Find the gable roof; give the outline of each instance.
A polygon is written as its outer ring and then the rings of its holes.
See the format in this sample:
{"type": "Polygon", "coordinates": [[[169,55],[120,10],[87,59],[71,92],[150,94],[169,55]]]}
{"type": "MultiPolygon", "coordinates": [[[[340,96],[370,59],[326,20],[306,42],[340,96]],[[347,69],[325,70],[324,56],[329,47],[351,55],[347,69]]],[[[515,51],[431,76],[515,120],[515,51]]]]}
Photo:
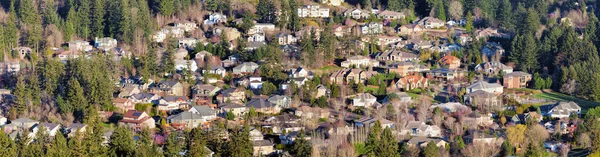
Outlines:
{"type": "Polygon", "coordinates": [[[134,110],[129,110],[122,116],[125,117],[130,118],[137,119],[145,113],[145,112],[134,110]]]}
{"type": "Polygon", "coordinates": [[[198,112],[197,114],[204,116],[208,116],[213,115],[217,112],[216,111],[208,106],[204,105],[198,106],[200,105],[193,105],[195,106],[190,107],[194,109],[198,112]]]}
{"type": "Polygon", "coordinates": [[[466,87],[469,89],[478,90],[480,90],[494,88],[502,88],[503,86],[497,83],[489,83],[485,81],[478,81],[466,87]]]}
{"type": "Polygon", "coordinates": [[[443,64],[451,64],[455,62],[460,62],[460,59],[451,55],[447,55],[445,56],[438,60],[440,61],[437,61],[443,64]]]}
{"type": "Polygon", "coordinates": [[[254,98],[247,103],[246,102],[246,107],[251,108],[259,109],[268,108],[275,106],[274,104],[270,102],[265,99],[261,98],[254,98]]]}

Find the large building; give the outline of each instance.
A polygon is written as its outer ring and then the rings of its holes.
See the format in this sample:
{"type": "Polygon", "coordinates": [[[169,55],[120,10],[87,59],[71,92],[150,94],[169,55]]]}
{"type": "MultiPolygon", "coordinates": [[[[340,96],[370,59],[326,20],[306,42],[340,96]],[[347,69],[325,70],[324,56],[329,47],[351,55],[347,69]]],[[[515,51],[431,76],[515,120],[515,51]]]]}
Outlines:
{"type": "Polygon", "coordinates": [[[503,86],[506,88],[526,88],[528,84],[531,80],[532,79],[532,75],[524,72],[518,71],[504,75],[503,78],[503,86]]]}
{"type": "Polygon", "coordinates": [[[311,5],[307,5],[302,8],[298,8],[298,16],[300,17],[304,17],[321,18],[325,18],[329,17],[329,8],[322,8],[319,6],[311,5]]]}

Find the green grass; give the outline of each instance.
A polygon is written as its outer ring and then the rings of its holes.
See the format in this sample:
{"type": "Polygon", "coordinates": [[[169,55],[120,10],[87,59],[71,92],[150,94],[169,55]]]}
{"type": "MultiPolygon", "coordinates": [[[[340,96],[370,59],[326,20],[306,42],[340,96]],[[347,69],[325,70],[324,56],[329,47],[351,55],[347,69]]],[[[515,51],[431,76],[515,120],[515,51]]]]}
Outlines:
{"type": "Polygon", "coordinates": [[[366,86],[368,87],[364,87],[366,93],[367,92],[372,91],[374,93],[378,91],[378,88],[376,87],[372,87],[366,86]]]}
{"type": "Polygon", "coordinates": [[[541,98],[550,100],[565,101],[572,101],[576,103],[581,107],[582,107],[583,112],[586,112],[588,109],[600,106],[600,103],[588,101],[583,99],[568,95],[560,93],[554,92],[543,92],[545,93],[540,93],[535,95],[536,98],[541,98]]]}

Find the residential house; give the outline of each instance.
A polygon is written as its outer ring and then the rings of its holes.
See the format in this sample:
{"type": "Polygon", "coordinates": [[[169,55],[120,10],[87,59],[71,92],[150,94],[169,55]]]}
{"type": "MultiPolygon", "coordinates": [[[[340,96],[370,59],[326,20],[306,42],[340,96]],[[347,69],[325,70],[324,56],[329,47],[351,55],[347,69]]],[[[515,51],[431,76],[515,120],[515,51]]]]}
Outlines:
{"type": "Polygon", "coordinates": [[[441,110],[447,113],[451,113],[450,114],[460,111],[472,110],[467,106],[457,102],[448,102],[446,103],[435,104],[430,107],[430,108],[433,112],[434,109],[439,107],[441,110]]]}
{"type": "Polygon", "coordinates": [[[441,135],[441,130],[438,126],[434,125],[428,125],[421,121],[409,121],[406,125],[401,131],[400,129],[400,134],[407,135],[425,137],[440,137],[441,135]]]}
{"type": "Polygon", "coordinates": [[[577,116],[581,114],[581,112],[582,108],[574,102],[565,102],[561,101],[554,104],[540,106],[540,110],[542,111],[542,115],[554,118],[567,118],[574,115],[577,116]]]}
{"type": "Polygon", "coordinates": [[[247,42],[247,44],[245,48],[246,51],[253,51],[258,49],[266,45],[266,42],[247,42]]]}
{"type": "Polygon", "coordinates": [[[289,77],[293,78],[308,77],[309,77],[309,73],[305,68],[300,67],[293,69],[289,70],[289,74],[288,72],[289,77]]]}
{"type": "Polygon", "coordinates": [[[92,47],[89,42],[81,40],[75,40],[68,42],[69,51],[70,50],[82,52],[87,52],[92,50],[92,47]]]}
{"type": "Polygon", "coordinates": [[[527,120],[529,119],[539,123],[540,122],[543,120],[543,115],[536,112],[527,112],[529,113],[518,114],[511,117],[509,115],[507,119],[512,123],[515,124],[526,124],[527,120]]]}
{"type": "MultiPolygon", "coordinates": [[[[48,136],[53,137],[55,137],[57,134],[58,133],[61,137],[62,135],[61,131],[60,133],[61,126],[60,124],[48,123],[41,123],[41,126],[44,126],[45,132],[48,136]]],[[[38,129],[40,129],[39,125],[38,127],[34,128],[33,131],[35,133],[37,133],[38,129]]]]}
{"type": "Polygon", "coordinates": [[[514,71],[516,72],[509,73],[503,76],[503,86],[506,88],[526,88],[529,84],[529,83],[532,79],[532,75],[528,73],[520,71],[514,71]]]}
{"type": "Polygon", "coordinates": [[[245,62],[233,68],[233,74],[237,74],[238,75],[243,74],[254,73],[254,72],[259,66],[259,65],[253,62],[245,62]]]}
{"type": "Polygon", "coordinates": [[[403,62],[408,61],[419,61],[419,56],[415,54],[407,52],[400,50],[389,50],[387,51],[381,52],[376,55],[376,59],[380,61],[403,62]]]}
{"type": "Polygon", "coordinates": [[[245,99],[246,95],[245,94],[245,90],[242,88],[228,88],[230,89],[222,90],[220,95],[217,96],[218,99],[220,103],[224,103],[229,101],[232,102],[236,103],[241,103],[241,101],[245,99]]]}
{"type": "Polygon", "coordinates": [[[156,32],[152,35],[152,37],[153,41],[158,42],[163,42],[167,37],[168,36],[174,38],[180,38],[184,37],[184,32],[186,31],[182,28],[178,27],[167,26],[156,32]]]}
{"type": "Polygon", "coordinates": [[[441,66],[446,67],[449,69],[458,69],[460,67],[461,63],[460,59],[451,55],[447,55],[438,60],[438,62],[441,66]]]}
{"type": "Polygon", "coordinates": [[[484,126],[489,126],[493,124],[494,124],[494,120],[491,115],[485,114],[481,114],[475,111],[463,117],[463,121],[464,123],[469,125],[469,126],[473,125],[484,126]]]}
{"type": "Polygon", "coordinates": [[[354,120],[354,126],[359,127],[367,127],[369,128],[374,126],[377,121],[379,121],[381,125],[382,129],[388,128],[393,129],[394,127],[394,122],[388,120],[383,118],[364,117],[356,120],[354,120]]]}
{"type": "Polygon", "coordinates": [[[407,24],[399,27],[398,30],[399,34],[404,35],[418,35],[423,33],[424,31],[424,30],[423,26],[416,24],[407,24]]]}
{"type": "Polygon", "coordinates": [[[302,40],[305,35],[309,35],[314,33],[314,35],[313,37],[318,41],[320,38],[320,34],[323,30],[322,28],[317,26],[314,26],[310,25],[312,26],[307,26],[303,27],[299,30],[294,33],[295,34],[297,39],[300,40],[302,40]]]}
{"type": "Polygon", "coordinates": [[[388,103],[393,101],[404,102],[412,102],[412,98],[405,92],[393,92],[395,93],[391,93],[382,100],[383,105],[384,104],[388,104],[388,103]]]}
{"type": "Polygon", "coordinates": [[[194,59],[199,60],[197,61],[202,61],[206,62],[212,55],[212,54],[204,50],[203,51],[197,52],[194,57],[194,59]]]}
{"type": "Polygon", "coordinates": [[[324,96],[326,96],[328,90],[327,87],[321,84],[317,85],[316,88],[317,90],[314,97],[317,98],[324,96]]]}
{"type": "Polygon", "coordinates": [[[502,105],[502,100],[498,98],[499,97],[495,94],[491,93],[487,91],[481,90],[476,90],[478,91],[471,92],[465,95],[464,94],[464,99],[465,103],[475,107],[487,107],[485,108],[494,107],[498,107],[502,105]]]}
{"type": "Polygon", "coordinates": [[[179,38],[178,41],[179,47],[181,47],[187,49],[191,49],[195,48],[197,44],[199,41],[198,39],[192,38],[179,38]]]}
{"type": "Polygon", "coordinates": [[[300,52],[299,48],[297,46],[291,45],[287,44],[289,45],[283,45],[279,47],[281,51],[287,54],[290,54],[292,56],[299,56],[299,52],[300,52]]]}
{"type": "Polygon", "coordinates": [[[211,66],[209,70],[203,70],[203,73],[206,74],[214,74],[220,76],[221,78],[226,76],[224,75],[228,74],[227,73],[226,69],[221,66],[211,66]]]}
{"type": "Polygon", "coordinates": [[[10,126],[11,124],[12,126],[12,128],[6,128],[5,126],[5,131],[12,132],[11,130],[23,129],[27,129],[27,130],[31,129],[38,124],[39,124],[39,122],[28,118],[18,118],[20,119],[11,120],[10,126]]]}
{"type": "Polygon", "coordinates": [[[261,140],[257,141],[253,141],[253,156],[267,156],[273,153],[275,153],[274,146],[274,145],[271,141],[267,140],[261,140]]]}
{"type": "Polygon", "coordinates": [[[6,125],[8,120],[6,117],[0,115],[0,127],[6,125]]]}
{"type": "Polygon", "coordinates": [[[489,83],[485,81],[478,81],[466,87],[467,90],[466,93],[467,94],[480,90],[495,94],[502,94],[503,92],[503,86],[497,83],[489,83]]]}
{"type": "Polygon", "coordinates": [[[68,137],[72,137],[74,135],[78,132],[82,133],[86,131],[87,126],[86,124],[78,123],[73,123],[69,126],[67,126],[61,131],[66,134],[67,134],[68,137]]]}
{"type": "Polygon", "coordinates": [[[320,0],[322,4],[324,4],[334,6],[340,6],[343,2],[344,4],[344,0],[320,0]]]}
{"type": "Polygon", "coordinates": [[[135,104],[130,99],[122,98],[114,98],[112,101],[114,106],[118,109],[119,112],[124,113],[129,110],[134,110],[135,108],[135,104]]]}
{"type": "Polygon", "coordinates": [[[417,88],[424,88],[428,87],[428,79],[420,75],[411,75],[399,79],[396,83],[396,88],[406,90],[404,91],[408,91],[417,88]]]}
{"type": "Polygon", "coordinates": [[[161,98],[160,95],[152,93],[137,93],[139,94],[135,94],[128,98],[131,100],[135,103],[157,103],[157,101],[161,98]]]}
{"type": "Polygon", "coordinates": [[[445,22],[439,19],[432,17],[426,17],[418,21],[418,24],[423,26],[428,29],[432,29],[444,27],[445,26],[445,22]]]}
{"type": "Polygon", "coordinates": [[[0,74],[15,74],[19,72],[21,68],[20,62],[18,61],[13,61],[15,62],[10,61],[6,61],[4,62],[0,62],[0,74]]]}
{"type": "Polygon", "coordinates": [[[264,140],[264,136],[262,132],[258,129],[255,128],[251,129],[249,133],[250,139],[252,141],[259,141],[264,140]]]}
{"type": "Polygon", "coordinates": [[[361,94],[357,94],[353,99],[353,104],[351,104],[355,107],[364,107],[369,108],[371,107],[376,108],[382,105],[377,102],[377,98],[371,94],[369,93],[359,93],[361,94]]]}
{"type": "Polygon", "coordinates": [[[290,34],[284,33],[279,33],[274,36],[277,38],[279,45],[284,45],[295,44],[297,42],[297,38],[290,34]]]}
{"type": "Polygon", "coordinates": [[[226,15],[225,15],[218,13],[214,13],[209,15],[208,19],[205,19],[204,22],[205,25],[212,25],[216,24],[223,23],[227,22],[227,18],[226,15]]]}
{"type": "Polygon", "coordinates": [[[343,84],[345,81],[345,79],[344,79],[346,75],[351,69],[344,68],[334,72],[331,75],[330,73],[329,79],[331,83],[343,84]]]}
{"type": "Polygon", "coordinates": [[[147,128],[151,129],[155,128],[155,122],[153,118],[151,117],[145,112],[133,110],[129,110],[123,115],[123,119],[119,120],[119,125],[126,125],[136,131],[139,131],[143,129],[143,128],[147,128]]]}
{"type": "Polygon", "coordinates": [[[475,67],[475,71],[482,73],[484,73],[490,75],[494,75],[499,74],[500,70],[501,72],[502,70],[503,74],[508,74],[513,72],[513,68],[505,65],[503,63],[499,62],[484,62],[486,63],[482,63],[476,66],[475,67]]]}
{"type": "Polygon", "coordinates": [[[388,20],[392,20],[403,19],[405,18],[405,14],[402,13],[389,10],[385,10],[383,11],[378,13],[377,16],[379,18],[388,20]]]}
{"type": "Polygon", "coordinates": [[[225,35],[226,39],[224,40],[229,41],[233,41],[237,39],[241,36],[241,34],[236,28],[228,27],[215,27],[213,30],[213,34],[216,35],[220,36],[225,35]]]}
{"type": "Polygon", "coordinates": [[[194,72],[198,69],[198,67],[195,60],[182,60],[176,59],[175,62],[175,69],[178,71],[183,71],[185,69],[189,70],[193,73],[194,72]]]}
{"type": "Polygon", "coordinates": [[[482,145],[494,145],[499,144],[503,142],[502,138],[498,137],[496,137],[488,133],[483,132],[483,131],[478,130],[476,131],[470,131],[472,132],[468,135],[464,137],[465,141],[465,143],[471,144],[482,145]]]}
{"type": "Polygon", "coordinates": [[[31,48],[27,47],[17,47],[13,49],[13,52],[16,52],[18,54],[20,59],[25,59],[26,56],[30,54],[31,54],[32,50],[31,48]]]}
{"type": "Polygon", "coordinates": [[[183,85],[180,83],[176,81],[161,81],[154,89],[154,90],[158,90],[164,94],[165,95],[182,96],[186,95],[184,92],[183,85]]]}
{"type": "MultiPolygon", "coordinates": [[[[287,132],[287,134],[283,134],[279,135],[279,138],[281,142],[281,144],[288,145],[292,145],[294,141],[298,138],[299,131],[293,131],[291,132],[287,132]]],[[[311,137],[312,136],[305,136],[303,139],[310,141],[311,137]]]]}
{"type": "Polygon", "coordinates": [[[461,33],[457,35],[456,38],[458,38],[460,44],[465,45],[469,42],[473,41],[473,39],[470,34],[465,33],[461,33]]]}
{"type": "Polygon", "coordinates": [[[344,25],[337,24],[332,27],[334,34],[337,37],[342,37],[345,35],[343,34],[347,34],[351,33],[351,28],[350,30],[348,26],[342,26],[344,25]]]}
{"type": "Polygon", "coordinates": [[[221,88],[208,84],[199,84],[192,87],[192,96],[194,100],[205,100],[209,101],[213,99],[211,98],[214,97],[221,89],[221,88]]]}
{"type": "Polygon", "coordinates": [[[180,22],[175,22],[174,25],[176,28],[179,28],[187,32],[193,31],[194,30],[198,28],[197,24],[195,22],[189,21],[178,21],[180,22]]]}
{"type": "Polygon", "coordinates": [[[314,119],[323,118],[328,118],[330,115],[330,111],[327,109],[325,109],[317,107],[303,106],[297,107],[294,113],[297,116],[302,118],[311,119],[316,118],[314,119]]]}
{"type": "Polygon", "coordinates": [[[464,78],[466,75],[466,71],[461,70],[442,68],[438,68],[440,69],[431,70],[426,72],[426,77],[429,79],[434,79],[444,81],[450,81],[452,80],[464,78]]]}
{"type": "Polygon", "coordinates": [[[100,49],[104,51],[108,51],[109,50],[117,47],[117,40],[113,38],[108,37],[100,38],[96,37],[94,41],[94,47],[100,49]]]}
{"type": "Polygon", "coordinates": [[[444,140],[439,138],[418,137],[412,137],[407,143],[408,146],[411,146],[419,148],[424,148],[431,142],[432,142],[439,148],[445,148],[448,143],[444,140]]]}
{"type": "Polygon", "coordinates": [[[512,35],[511,35],[507,33],[499,32],[498,29],[488,28],[490,27],[484,29],[480,29],[475,31],[476,39],[485,38],[493,37],[500,38],[511,38],[512,35]]]}
{"type": "Polygon", "coordinates": [[[368,57],[361,56],[359,55],[355,55],[357,56],[353,56],[346,59],[346,61],[343,61],[341,64],[342,67],[349,68],[353,66],[360,67],[375,67],[379,66],[379,62],[368,57]]]}
{"type": "Polygon", "coordinates": [[[291,98],[287,96],[281,95],[271,95],[267,100],[272,103],[279,107],[280,108],[290,108],[291,106],[291,98]]]}
{"type": "Polygon", "coordinates": [[[361,30],[362,34],[378,34],[383,33],[383,25],[382,23],[374,22],[370,22],[361,27],[361,30]]]}
{"type": "Polygon", "coordinates": [[[353,82],[357,84],[361,82],[360,73],[363,71],[360,69],[352,69],[347,72],[349,73],[346,73],[345,77],[347,82],[353,82]]]}
{"type": "Polygon", "coordinates": [[[249,42],[264,42],[266,41],[265,36],[265,34],[263,33],[254,33],[256,34],[249,35],[248,39],[246,40],[249,42]]]}
{"type": "MultiPolygon", "coordinates": [[[[387,36],[381,35],[377,37],[377,45],[381,46],[385,46],[396,43],[402,41],[402,38],[397,36],[387,36]]],[[[362,37],[363,41],[368,42],[372,39],[369,37],[362,37]]]]}
{"type": "Polygon", "coordinates": [[[188,98],[184,96],[164,96],[163,98],[158,101],[157,109],[161,111],[172,111],[184,108],[186,108],[182,106],[188,105],[188,98]]]}
{"type": "Polygon", "coordinates": [[[207,125],[209,121],[210,121],[216,118],[216,116],[217,112],[213,109],[207,106],[193,106],[189,111],[185,111],[178,114],[169,116],[167,119],[170,125],[175,128],[180,129],[191,128],[195,128],[201,126],[207,125]]]}
{"type": "Polygon", "coordinates": [[[257,111],[255,112],[259,112],[267,114],[278,114],[281,109],[281,108],[273,103],[270,102],[263,98],[254,98],[252,99],[246,103],[246,107],[249,108],[253,108],[257,111]]]}
{"type": "Polygon", "coordinates": [[[321,8],[320,6],[314,5],[307,5],[305,6],[297,9],[298,16],[301,17],[321,18],[325,18],[329,17],[329,13],[330,9],[328,8],[321,8]]]}
{"type": "Polygon", "coordinates": [[[486,55],[486,56],[491,57],[495,55],[496,55],[499,57],[503,56],[505,52],[505,51],[500,43],[496,42],[486,42],[482,47],[482,48],[481,52],[486,55]]]}
{"type": "Polygon", "coordinates": [[[326,137],[337,136],[345,136],[354,132],[354,128],[346,122],[342,120],[338,120],[332,123],[324,123],[318,126],[316,130],[319,132],[324,133],[326,137]]]}
{"type": "Polygon", "coordinates": [[[244,106],[245,105],[231,104],[225,104],[218,107],[220,110],[220,114],[224,116],[225,115],[229,112],[230,112],[236,117],[242,117],[246,114],[249,109],[244,106]]]}
{"type": "Polygon", "coordinates": [[[249,29],[248,34],[264,33],[269,31],[273,31],[275,30],[275,26],[274,24],[266,23],[256,23],[253,27],[249,29]]]}
{"type": "Polygon", "coordinates": [[[387,66],[387,69],[389,73],[395,73],[402,77],[409,75],[411,75],[424,72],[430,70],[430,68],[424,65],[422,65],[416,62],[412,62],[406,61],[407,62],[402,62],[394,63],[390,65],[387,66]]]}
{"type": "Polygon", "coordinates": [[[250,89],[254,89],[256,90],[261,89],[264,82],[262,81],[262,77],[258,76],[252,76],[248,78],[249,84],[250,89]]]}
{"type": "Polygon", "coordinates": [[[182,47],[176,49],[174,54],[173,55],[173,59],[176,60],[182,60],[186,59],[186,58],[188,55],[188,50],[182,47]]]}
{"type": "Polygon", "coordinates": [[[349,9],[344,12],[344,16],[353,18],[354,19],[366,19],[370,17],[370,12],[366,10],[356,9],[349,9]]]}

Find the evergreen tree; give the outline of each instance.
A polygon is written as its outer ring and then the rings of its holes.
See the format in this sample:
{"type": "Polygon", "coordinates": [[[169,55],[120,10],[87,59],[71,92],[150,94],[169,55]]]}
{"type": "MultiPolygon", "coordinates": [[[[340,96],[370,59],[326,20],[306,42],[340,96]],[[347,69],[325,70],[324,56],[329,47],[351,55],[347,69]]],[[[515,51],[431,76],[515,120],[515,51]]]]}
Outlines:
{"type": "Polygon", "coordinates": [[[52,141],[52,142],[49,146],[46,153],[46,156],[57,157],[70,157],[71,155],[70,149],[68,147],[66,139],[62,134],[57,134],[52,141]]]}
{"type": "Polygon", "coordinates": [[[11,156],[17,156],[17,152],[16,148],[15,141],[10,138],[5,132],[4,129],[1,129],[0,132],[0,147],[4,148],[2,149],[0,149],[0,154],[1,154],[8,157],[11,156]]]}
{"type": "Polygon", "coordinates": [[[43,12],[43,24],[46,25],[51,24],[58,25],[60,21],[60,18],[58,14],[58,5],[57,7],[54,0],[46,0],[45,2],[46,6],[43,12]]]}
{"type": "Polygon", "coordinates": [[[424,149],[423,152],[422,151],[424,157],[435,157],[439,156],[439,149],[433,141],[432,141],[428,143],[424,149]]]}
{"type": "Polygon", "coordinates": [[[175,69],[174,56],[174,52],[173,48],[168,48],[168,49],[163,55],[161,59],[161,66],[160,64],[161,70],[162,70],[161,75],[165,76],[166,75],[172,75],[175,73],[175,69]]]}
{"type": "Polygon", "coordinates": [[[301,130],[298,134],[297,138],[294,141],[294,143],[291,150],[291,153],[298,157],[310,157],[312,152],[312,147],[308,140],[305,139],[305,134],[304,130],[301,130]]]}
{"type": "MultiPolygon", "coordinates": [[[[90,0],[78,0],[76,16],[77,16],[78,26],[76,27],[77,33],[80,37],[84,38],[88,38],[90,31],[89,27],[91,23],[90,17],[91,9],[91,4],[90,0]]],[[[93,10],[96,11],[98,10],[93,10]]]]}
{"type": "Polygon", "coordinates": [[[290,8],[289,11],[290,11],[289,15],[290,14],[289,24],[288,28],[292,31],[294,31],[294,32],[299,30],[301,26],[300,19],[300,18],[297,11],[298,7],[296,0],[288,0],[290,8]]]}
{"type": "Polygon", "coordinates": [[[116,128],[111,136],[109,145],[111,149],[111,152],[115,153],[118,156],[132,156],[135,150],[135,144],[133,140],[132,129],[131,131],[128,127],[122,126],[123,127],[118,127],[116,128]]]}
{"type": "Polygon", "coordinates": [[[256,15],[257,15],[259,19],[258,22],[263,23],[273,23],[275,19],[275,10],[276,12],[275,6],[272,0],[259,0],[256,10],[256,15]]]}
{"type": "Polygon", "coordinates": [[[20,114],[27,110],[28,107],[29,97],[26,87],[26,83],[23,77],[23,75],[17,75],[17,81],[14,91],[13,89],[13,93],[16,98],[13,106],[15,107],[18,114],[20,114]]]}
{"type": "Polygon", "coordinates": [[[465,28],[467,32],[472,33],[476,30],[475,29],[473,23],[473,19],[474,21],[471,11],[468,11],[466,17],[466,21],[465,28]]]}
{"type": "Polygon", "coordinates": [[[67,41],[69,41],[73,38],[71,37],[77,34],[75,34],[76,29],[75,25],[77,24],[76,12],[74,8],[71,8],[68,13],[67,19],[64,21],[63,28],[64,35],[63,38],[67,41]]]}
{"type": "Polygon", "coordinates": [[[153,144],[154,142],[154,138],[148,128],[143,128],[141,132],[137,134],[139,138],[136,143],[135,156],[139,157],[156,156],[160,156],[157,146],[153,144]]]}
{"type": "Polygon", "coordinates": [[[290,16],[290,12],[287,10],[290,10],[290,7],[288,1],[284,0],[282,0],[280,3],[280,7],[281,13],[278,17],[277,26],[281,29],[283,30],[286,29],[289,23],[290,16]]]}
{"type": "Polygon", "coordinates": [[[190,133],[190,137],[188,137],[188,141],[187,144],[188,148],[188,152],[185,154],[192,157],[202,156],[206,156],[208,153],[205,149],[206,144],[206,140],[203,136],[203,134],[202,129],[198,128],[193,128],[190,133]]]}
{"type": "Polygon", "coordinates": [[[165,143],[166,143],[164,147],[163,145],[163,151],[165,156],[168,157],[179,156],[179,153],[182,149],[182,143],[178,138],[176,133],[170,133],[167,138],[165,143]]]}
{"type": "Polygon", "coordinates": [[[83,131],[77,130],[74,135],[75,136],[70,137],[68,142],[69,152],[70,152],[72,156],[76,156],[80,157],[84,156],[88,156],[89,152],[87,152],[85,146],[83,142],[83,136],[85,136],[85,132],[83,131]]]}
{"type": "Polygon", "coordinates": [[[9,51],[18,46],[18,41],[20,37],[18,35],[18,29],[16,24],[17,22],[17,18],[15,14],[14,9],[11,9],[11,10],[9,13],[7,21],[5,24],[3,36],[3,40],[9,51]]]}
{"type": "Polygon", "coordinates": [[[512,61],[517,61],[518,64],[521,69],[528,72],[532,72],[537,69],[538,64],[537,60],[538,56],[537,44],[534,38],[533,34],[525,34],[517,38],[516,36],[514,40],[513,41],[513,47],[509,57],[512,61]]]}
{"type": "Polygon", "coordinates": [[[399,0],[388,0],[387,3],[387,10],[396,11],[400,11],[401,9],[401,5],[399,0]]]}
{"type": "Polygon", "coordinates": [[[512,147],[511,142],[510,144],[509,140],[504,140],[504,141],[501,146],[501,152],[502,156],[510,156],[514,154],[514,147],[512,147]]]}
{"type": "Polygon", "coordinates": [[[367,137],[365,144],[368,150],[367,156],[376,156],[378,152],[379,147],[381,143],[380,137],[381,133],[381,123],[378,119],[372,127],[367,137]]]}
{"type": "Polygon", "coordinates": [[[510,1],[511,0],[501,0],[499,3],[498,10],[496,16],[496,20],[499,22],[500,26],[508,30],[514,30],[514,27],[512,5],[510,1]]]}
{"type": "Polygon", "coordinates": [[[253,150],[252,141],[250,141],[249,130],[248,126],[246,124],[243,129],[235,128],[233,130],[230,135],[230,141],[227,142],[227,148],[226,156],[247,157],[248,157],[252,156],[253,150]]]}
{"type": "Polygon", "coordinates": [[[41,91],[40,86],[39,77],[36,72],[31,72],[27,80],[27,88],[28,92],[31,97],[32,104],[36,106],[42,105],[41,104],[41,98],[40,93],[41,91]]]}
{"type": "Polygon", "coordinates": [[[68,89],[67,90],[67,96],[66,98],[69,105],[70,106],[66,109],[69,110],[68,108],[73,108],[75,118],[79,121],[83,120],[83,113],[84,109],[88,106],[88,102],[84,95],[84,92],[82,87],[79,82],[75,77],[71,77],[67,85],[68,89]]]}
{"type": "Polygon", "coordinates": [[[162,15],[169,16],[173,15],[175,11],[174,0],[161,0],[159,4],[159,10],[162,15]]]}
{"type": "Polygon", "coordinates": [[[399,151],[398,143],[391,130],[389,127],[386,127],[383,132],[381,136],[381,144],[380,144],[377,152],[377,156],[388,157],[394,157],[399,156],[398,149],[399,151]]]}
{"type": "MultiPolygon", "coordinates": [[[[90,33],[91,33],[93,37],[103,37],[104,35],[104,26],[106,11],[105,5],[105,1],[103,0],[95,0],[91,7],[90,17],[90,24],[89,29],[90,27],[90,33]]],[[[149,22],[151,21],[146,21],[149,22]]]]}

